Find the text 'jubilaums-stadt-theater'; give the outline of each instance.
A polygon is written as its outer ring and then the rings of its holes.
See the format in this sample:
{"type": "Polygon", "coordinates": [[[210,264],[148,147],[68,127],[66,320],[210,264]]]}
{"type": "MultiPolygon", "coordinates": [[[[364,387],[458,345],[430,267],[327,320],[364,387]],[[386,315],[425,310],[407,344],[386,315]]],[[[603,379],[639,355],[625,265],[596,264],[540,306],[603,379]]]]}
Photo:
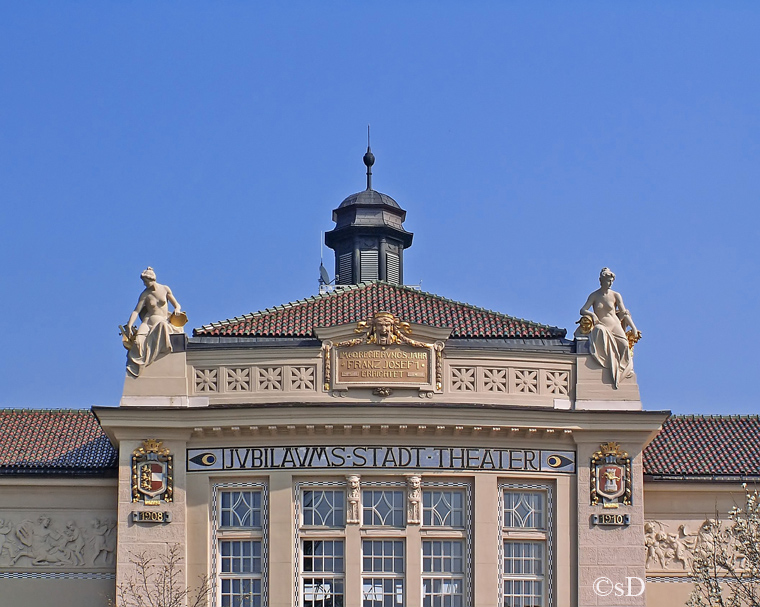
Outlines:
{"type": "Polygon", "coordinates": [[[345,199],[333,212],[334,227],[324,239],[335,252],[335,285],[323,284],[319,294],[285,305],[196,328],[190,338],[184,332],[186,317],[175,294],[149,268],[141,274],[145,287],[122,333],[127,353],[127,371],[120,406],[77,410],[0,410],[0,606],[99,607],[138,579],[136,555],[180,557],[179,584],[193,589],[204,575],[210,577],[209,605],[225,607],[529,607],[611,605],[681,606],[689,595],[691,558],[705,522],[743,498],[741,482],[760,478],[760,422],[756,416],[669,416],[668,412],[643,410],[633,367],[633,347],[641,336],[606,267],[581,311],[581,322],[572,340],[564,330],[460,303],[403,284],[403,260],[413,235],[404,229],[405,211],[390,197],[371,188],[372,153],[367,150],[367,189],[345,199]]]}

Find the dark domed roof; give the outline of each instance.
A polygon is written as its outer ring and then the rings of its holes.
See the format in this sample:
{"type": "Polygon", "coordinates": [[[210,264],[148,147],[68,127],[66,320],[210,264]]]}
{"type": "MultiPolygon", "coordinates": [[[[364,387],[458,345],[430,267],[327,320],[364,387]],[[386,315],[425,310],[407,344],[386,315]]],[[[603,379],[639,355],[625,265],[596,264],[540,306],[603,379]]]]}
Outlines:
{"type": "Polygon", "coordinates": [[[348,197],[340,204],[338,208],[343,208],[354,205],[386,205],[391,207],[400,209],[400,207],[394,199],[387,195],[371,189],[369,189],[353,194],[348,197]]]}

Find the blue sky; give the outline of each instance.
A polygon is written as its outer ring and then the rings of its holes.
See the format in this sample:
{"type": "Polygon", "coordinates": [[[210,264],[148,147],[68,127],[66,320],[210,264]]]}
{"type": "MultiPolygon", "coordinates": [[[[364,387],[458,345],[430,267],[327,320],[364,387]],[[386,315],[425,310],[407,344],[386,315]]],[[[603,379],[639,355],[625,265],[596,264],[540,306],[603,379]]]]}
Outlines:
{"type": "MultiPolygon", "coordinates": [[[[757,413],[757,334],[759,314],[760,119],[760,7],[756,3],[342,2],[79,2],[0,2],[0,257],[2,264],[1,407],[74,407],[118,404],[124,373],[124,355],[116,327],[127,320],[142,287],[138,274],[149,264],[173,290],[195,326],[305,297],[317,292],[320,232],[332,229],[331,211],[348,195],[363,188],[366,124],[371,123],[375,188],[394,197],[408,212],[406,226],[416,237],[405,257],[405,281],[447,297],[572,330],[602,266],[609,266],[644,338],[636,347],[636,367],[645,408],[688,413],[757,413]]],[[[332,272],[332,251],[325,249],[325,264],[332,272]]]]}

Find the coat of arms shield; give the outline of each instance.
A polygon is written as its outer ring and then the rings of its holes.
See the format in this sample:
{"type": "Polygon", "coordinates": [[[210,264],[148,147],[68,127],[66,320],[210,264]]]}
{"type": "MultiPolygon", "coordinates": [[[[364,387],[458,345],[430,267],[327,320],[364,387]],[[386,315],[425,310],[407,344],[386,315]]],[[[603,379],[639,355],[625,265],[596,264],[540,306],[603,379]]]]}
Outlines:
{"type": "Polygon", "coordinates": [[[137,502],[141,500],[147,505],[159,505],[161,501],[171,502],[173,493],[172,482],[172,469],[173,459],[168,449],[162,447],[162,442],[154,440],[145,440],[143,445],[134,451],[132,457],[132,501],[137,502]]]}
{"type": "Polygon", "coordinates": [[[604,508],[618,508],[620,504],[632,505],[631,460],[627,453],[621,450],[619,444],[614,442],[600,444],[600,449],[594,453],[591,459],[591,505],[598,505],[601,499],[604,508]]]}
{"type": "Polygon", "coordinates": [[[148,497],[153,498],[165,492],[167,485],[166,462],[151,461],[142,462],[138,465],[139,487],[139,491],[148,497]]]}
{"type": "Polygon", "coordinates": [[[613,500],[622,496],[625,491],[625,484],[626,472],[623,466],[616,464],[606,464],[598,466],[596,471],[597,477],[597,493],[608,500],[613,500]]]}

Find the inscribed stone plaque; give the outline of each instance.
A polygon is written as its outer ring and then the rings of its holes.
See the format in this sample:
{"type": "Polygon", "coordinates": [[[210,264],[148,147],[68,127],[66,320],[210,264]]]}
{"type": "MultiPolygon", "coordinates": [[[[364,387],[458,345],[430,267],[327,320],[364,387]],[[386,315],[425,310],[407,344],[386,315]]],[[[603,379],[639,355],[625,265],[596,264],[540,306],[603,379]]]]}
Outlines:
{"type": "Polygon", "coordinates": [[[431,348],[417,348],[405,345],[378,346],[374,345],[360,345],[353,347],[336,349],[336,379],[338,384],[371,384],[375,385],[398,384],[431,384],[431,348]]]}

